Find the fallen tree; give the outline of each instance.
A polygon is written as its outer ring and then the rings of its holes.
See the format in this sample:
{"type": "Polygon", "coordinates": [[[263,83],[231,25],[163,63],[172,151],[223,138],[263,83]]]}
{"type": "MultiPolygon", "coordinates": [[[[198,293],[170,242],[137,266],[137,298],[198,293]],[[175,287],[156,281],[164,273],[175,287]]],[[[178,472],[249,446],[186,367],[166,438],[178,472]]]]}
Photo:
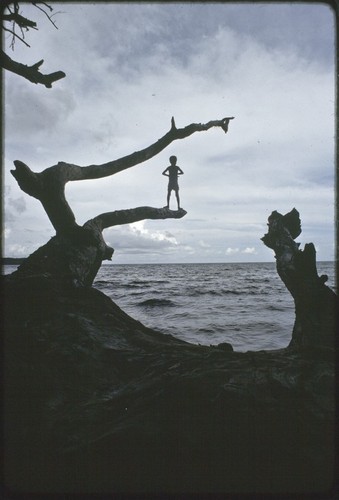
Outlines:
{"type": "Polygon", "coordinates": [[[295,210],[285,216],[272,212],[264,242],[276,251],[278,271],[294,297],[296,305],[296,324],[291,343],[282,350],[236,353],[228,343],[210,347],[191,344],[148,328],[127,315],[106,296],[91,286],[68,286],[53,273],[19,271],[5,278],[5,447],[5,485],[9,491],[31,493],[181,493],[286,493],[291,494],[316,493],[325,499],[331,492],[335,482],[335,397],[333,328],[338,312],[337,296],[324,284],[325,277],[317,277],[315,268],[308,275],[308,250],[301,253],[294,241],[300,228],[299,216],[295,210]],[[321,312],[312,311],[316,300],[320,300],[321,312]],[[317,342],[313,341],[318,327],[317,342]]]}

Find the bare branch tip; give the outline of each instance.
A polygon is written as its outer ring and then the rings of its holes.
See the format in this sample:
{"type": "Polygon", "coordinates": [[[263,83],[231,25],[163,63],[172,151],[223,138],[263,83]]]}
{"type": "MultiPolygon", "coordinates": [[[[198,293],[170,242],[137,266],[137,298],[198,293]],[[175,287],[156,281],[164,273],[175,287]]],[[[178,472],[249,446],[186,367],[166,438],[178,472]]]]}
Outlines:
{"type": "Polygon", "coordinates": [[[221,127],[226,134],[228,131],[229,121],[235,118],[233,117],[227,117],[222,120],[221,119],[222,123],[221,127]]]}
{"type": "Polygon", "coordinates": [[[31,69],[36,70],[38,70],[40,66],[44,63],[44,60],[41,60],[39,61],[33,65],[32,64],[31,69]]]}

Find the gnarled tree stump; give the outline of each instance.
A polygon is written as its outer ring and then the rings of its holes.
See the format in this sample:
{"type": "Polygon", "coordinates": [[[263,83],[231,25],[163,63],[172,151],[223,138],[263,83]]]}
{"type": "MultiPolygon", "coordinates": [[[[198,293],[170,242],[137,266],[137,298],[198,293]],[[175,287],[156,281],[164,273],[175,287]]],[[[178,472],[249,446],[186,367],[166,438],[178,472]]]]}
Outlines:
{"type": "Polygon", "coordinates": [[[325,283],[328,279],[327,275],[318,276],[316,264],[316,251],[313,243],[306,244],[304,250],[299,249],[300,244],[294,241],[301,233],[301,225],[298,211],[295,208],[284,216],[274,210],[268,219],[268,232],[262,239],[264,244],[275,251],[277,272],[294,299],[296,316],[291,341],[288,347],[296,349],[315,348],[328,348],[333,349],[335,345],[335,334],[338,323],[338,297],[325,283]]]}

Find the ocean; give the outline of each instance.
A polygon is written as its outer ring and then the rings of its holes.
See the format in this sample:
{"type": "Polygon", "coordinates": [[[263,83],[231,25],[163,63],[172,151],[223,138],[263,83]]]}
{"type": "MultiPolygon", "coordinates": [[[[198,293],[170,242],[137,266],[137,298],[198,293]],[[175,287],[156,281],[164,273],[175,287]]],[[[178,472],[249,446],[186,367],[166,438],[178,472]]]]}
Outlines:
{"type": "MultiPolygon", "coordinates": [[[[147,326],[195,344],[208,345],[216,345],[223,342],[230,342],[236,351],[253,351],[286,347],[290,341],[294,322],[294,301],[276,272],[275,263],[215,263],[193,264],[105,264],[100,268],[93,286],[107,295],[130,316],[147,326]]],[[[329,279],[326,284],[336,292],[335,283],[335,262],[330,262],[317,262],[318,275],[327,274],[329,279]]],[[[14,271],[17,267],[6,265],[2,272],[6,274],[14,271]]]]}

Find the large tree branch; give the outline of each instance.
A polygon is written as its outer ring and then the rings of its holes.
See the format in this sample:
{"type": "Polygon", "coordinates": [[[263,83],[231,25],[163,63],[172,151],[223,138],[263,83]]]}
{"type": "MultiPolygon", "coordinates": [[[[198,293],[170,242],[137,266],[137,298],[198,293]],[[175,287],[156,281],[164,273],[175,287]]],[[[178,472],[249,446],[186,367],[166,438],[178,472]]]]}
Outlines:
{"type": "Polygon", "coordinates": [[[50,168],[40,173],[34,173],[26,164],[16,159],[14,162],[16,169],[11,171],[12,175],[14,176],[22,190],[31,196],[39,200],[43,206],[49,218],[57,233],[68,231],[77,226],[73,212],[68,203],[65,196],[65,177],[63,168],[50,168]]]}
{"type": "Polygon", "coordinates": [[[67,175],[67,181],[72,181],[107,177],[146,161],[158,154],[170,144],[176,140],[186,138],[197,132],[206,131],[213,127],[219,127],[227,134],[229,121],[235,117],[228,117],[220,120],[213,120],[205,124],[197,123],[193,123],[183,128],[177,129],[173,117],[171,121],[171,129],[166,134],[153,144],[142,150],[133,153],[122,158],[99,165],[91,165],[82,167],[72,164],[61,162],[58,164],[68,168],[64,175],[67,175]]]}
{"type": "Polygon", "coordinates": [[[23,263],[15,274],[18,277],[31,277],[42,275],[58,283],[80,286],[91,286],[103,260],[111,260],[114,250],[104,242],[102,233],[103,229],[112,226],[126,224],[146,219],[183,218],[187,212],[182,209],[175,211],[164,208],[158,208],[143,206],[130,209],[116,211],[102,214],[88,221],[81,227],[76,225],[72,230],[63,232],[55,236],[47,243],[30,255],[23,263]]]}
{"type": "Polygon", "coordinates": [[[157,154],[172,142],[176,140],[185,138],[196,132],[205,131],[213,127],[220,127],[226,134],[229,122],[234,117],[229,117],[219,120],[214,120],[204,124],[192,124],[180,129],[176,128],[173,117],[170,131],[152,145],[142,150],[116,160],[100,165],[94,165],[83,167],[63,162],[48,168],[40,173],[35,173],[25,164],[18,160],[13,161],[16,169],[10,171],[23,191],[41,201],[56,231],[68,231],[76,226],[74,215],[65,198],[64,187],[67,182],[71,181],[100,178],[109,176],[143,162],[157,154]]]}
{"type": "Polygon", "coordinates": [[[37,29],[37,25],[36,22],[29,20],[29,19],[22,16],[17,12],[10,12],[10,14],[5,14],[1,17],[3,21],[13,22],[17,24],[19,27],[24,28],[30,28],[37,29]]]}
{"type": "Polygon", "coordinates": [[[90,220],[85,223],[83,227],[96,226],[101,231],[106,228],[118,225],[128,224],[142,220],[149,219],[156,220],[161,219],[174,218],[178,219],[184,217],[187,213],[183,208],[176,211],[171,210],[167,208],[157,208],[145,206],[130,209],[113,211],[101,214],[90,220]]]}
{"type": "Polygon", "coordinates": [[[25,65],[21,63],[15,61],[10,58],[5,52],[1,51],[1,66],[5,69],[25,78],[31,82],[37,84],[43,84],[47,88],[51,88],[53,83],[65,77],[65,72],[59,71],[46,75],[39,72],[39,69],[43,62],[42,60],[30,66],[25,65]]]}

